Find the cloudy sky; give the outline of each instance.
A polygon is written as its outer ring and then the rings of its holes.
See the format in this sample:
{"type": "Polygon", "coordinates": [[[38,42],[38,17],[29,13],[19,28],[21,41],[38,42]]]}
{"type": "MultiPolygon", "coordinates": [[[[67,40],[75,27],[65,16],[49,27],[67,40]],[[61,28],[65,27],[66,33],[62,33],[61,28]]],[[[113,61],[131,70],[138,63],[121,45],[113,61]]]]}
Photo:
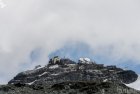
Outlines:
{"type": "Polygon", "coordinates": [[[78,0],[0,0],[0,82],[1,84],[5,83],[9,80],[19,72],[28,69],[32,69],[36,65],[40,64],[45,65],[50,57],[54,55],[59,55],[73,58],[75,60],[82,56],[86,56],[96,60],[100,63],[109,64],[114,64],[122,67],[126,67],[134,70],[140,74],[140,57],[140,36],[140,0],[78,0]]]}

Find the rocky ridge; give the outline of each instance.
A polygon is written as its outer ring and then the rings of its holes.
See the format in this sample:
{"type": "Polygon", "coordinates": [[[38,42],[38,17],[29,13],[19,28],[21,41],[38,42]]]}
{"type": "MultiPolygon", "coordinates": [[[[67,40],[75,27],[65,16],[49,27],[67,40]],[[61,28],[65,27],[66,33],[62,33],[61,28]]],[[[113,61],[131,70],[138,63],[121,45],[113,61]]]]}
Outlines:
{"type": "Polygon", "coordinates": [[[49,64],[43,67],[39,66],[34,67],[36,68],[35,69],[26,71],[20,73],[16,76],[10,81],[9,80],[8,85],[0,87],[1,94],[18,94],[17,92],[20,92],[19,94],[125,94],[140,94],[140,92],[136,90],[130,88],[126,86],[125,85],[133,82],[137,80],[138,76],[134,71],[130,70],[124,70],[115,66],[105,66],[102,64],[98,64],[94,61],[92,61],[88,58],[80,58],[78,62],[75,62],[69,59],[65,58],[60,58],[57,56],[49,60],[49,64]],[[22,92],[24,92],[24,93],[20,93],[22,92]],[[15,92],[17,93],[12,93],[15,92]]]}

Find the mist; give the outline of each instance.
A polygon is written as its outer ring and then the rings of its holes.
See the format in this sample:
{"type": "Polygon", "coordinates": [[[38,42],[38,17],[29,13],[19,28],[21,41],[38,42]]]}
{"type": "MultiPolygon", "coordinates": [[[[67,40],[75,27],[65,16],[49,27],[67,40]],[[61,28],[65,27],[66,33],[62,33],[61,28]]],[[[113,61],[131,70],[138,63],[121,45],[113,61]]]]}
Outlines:
{"type": "Polygon", "coordinates": [[[74,43],[81,42],[85,43],[91,47],[91,54],[93,50],[94,55],[101,55],[114,61],[118,61],[122,59],[128,59],[135,60],[137,64],[140,64],[140,36],[139,38],[140,32],[140,5],[139,7],[140,1],[138,0],[118,0],[116,1],[108,0],[76,0],[19,0],[0,0],[0,51],[0,73],[1,77],[0,79],[0,83],[6,83],[14,76],[19,72],[24,70],[33,68],[36,65],[40,64],[42,65],[47,64],[47,62],[51,53],[61,48],[65,45],[69,43],[74,43]],[[31,53],[39,49],[37,59],[33,59],[31,53]]]}

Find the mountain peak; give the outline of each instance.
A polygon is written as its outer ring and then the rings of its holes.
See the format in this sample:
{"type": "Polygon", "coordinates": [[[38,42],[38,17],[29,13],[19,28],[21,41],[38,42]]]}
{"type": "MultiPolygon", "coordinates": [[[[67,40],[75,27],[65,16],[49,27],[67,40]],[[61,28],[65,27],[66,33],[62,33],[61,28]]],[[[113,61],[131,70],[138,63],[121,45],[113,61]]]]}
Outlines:
{"type": "MultiPolygon", "coordinates": [[[[137,80],[138,76],[134,71],[130,70],[124,70],[113,65],[108,66],[104,66],[104,64],[98,64],[94,62],[96,61],[91,61],[91,59],[87,58],[80,58],[78,62],[74,62],[73,60],[66,58],[61,58],[57,56],[51,58],[49,62],[45,67],[37,66],[36,67],[34,70],[30,70],[23,72],[20,73],[7,83],[9,84],[7,85],[25,86],[27,86],[26,85],[30,87],[35,86],[35,87],[39,85],[40,88],[40,85],[44,87],[45,86],[51,87],[57,85],[63,85],[60,83],[62,83],[67,86],[68,85],[67,83],[73,84],[72,87],[74,84],[80,84],[79,82],[83,82],[81,84],[85,84],[87,82],[95,82],[98,84],[108,83],[113,83],[116,85],[122,84],[123,85],[124,83],[127,84],[134,82],[137,80]]],[[[110,84],[112,85],[114,84],[110,84]]],[[[44,94],[43,92],[42,94],[44,94]]],[[[58,94],[57,92],[56,94],[58,94]]]]}
{"type": "Polygon", "coordinates": [[[67,58],[61,58],[57,56],[56,56],[51,59],[50,60],[47,66],[44,67],[38,66],[37,65],[35,70],[31,70],[20,73],[10,81],[9,80],[9,84],[20,83],[25,83],[23,84],[34,82],[32,81],[39,82],[43,80],[43,79],[47,80],[44,82],[46,83],[50,82],[50,78],[54,83],[58,82],[56,83],[67,81],[94,81],[92,80],[96,81],[97,79],[101,81],[103,81],[107,79],[108,81],[119,82],[119,83],[122,82],[128,84],[133,82],[137,80],[138,76],[134,71],[130,70],[124,70],[113,65],[108,66],[104,66],[104,64],[96,64],[95,61],[92,61],[88,58],[80,58],[78,62],[75,62],[67,58]],[[64,79],[66,80],[61,80],[64,79]]]}

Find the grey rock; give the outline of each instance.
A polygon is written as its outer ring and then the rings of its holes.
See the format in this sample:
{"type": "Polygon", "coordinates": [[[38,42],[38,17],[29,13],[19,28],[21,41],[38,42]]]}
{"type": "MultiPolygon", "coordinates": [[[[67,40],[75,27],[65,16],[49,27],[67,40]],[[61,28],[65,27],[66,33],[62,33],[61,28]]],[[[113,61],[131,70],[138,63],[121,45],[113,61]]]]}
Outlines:
{"type": "Polygon", "coordinates": [[[122,82],[128,84],[133,82],[137,80],[138,76],[134,71],[128,70],[124,70],[115,66],[104,66],[103,64],[89,63],[90,64],[77,63],[69,59],[60,59],[59,62],[55,60],[56,63],[54,64],[53,60],[51,59],[48,65],[39,69],[36,69],[27,71],[20,73],[10,81],[9,82],[8,84],[23,83],[23,84],[34,83],[32,82],[37,83],[54,84],[63,82],[68,81],[98,81],[96,80],[102,81],[106,80],[114,82],[122,82]]]}
{"type": "Polygon", "coordinates": [[[124,85],[124,83],[128,84],[133,82],[137,80],[138,76],[134,71],[130,70],[124,70],[115,66],[111,65],[112,66],[105,66],[102,64],[97,64],[93,62],[91,60],[89,64],[87,60],[86,63],[78,62],[77,63],[69,59],[63,58],[59,58],[58,56],[53,58],[52,58],[46,66],[22,72],[18,74],[13,79],[9,81],[7,85],[3,86],[0,86],[0,94],[140,94],[140,92],[124,85]]]}
{"type": "Polygon", "coordinates": [[[66,82],[55,84],[51,86],[42,85],[38,85],[34,84],[35,85],[18,86],[12,85],[0,87],[0,94],[140,94],[140,91],[135,90],[126,86],[126,85],[120,83],[106,82],[87,82],[89,81],[84,82],[80,81],[82,82],[75,81],[77,82],[66,82]]]}

